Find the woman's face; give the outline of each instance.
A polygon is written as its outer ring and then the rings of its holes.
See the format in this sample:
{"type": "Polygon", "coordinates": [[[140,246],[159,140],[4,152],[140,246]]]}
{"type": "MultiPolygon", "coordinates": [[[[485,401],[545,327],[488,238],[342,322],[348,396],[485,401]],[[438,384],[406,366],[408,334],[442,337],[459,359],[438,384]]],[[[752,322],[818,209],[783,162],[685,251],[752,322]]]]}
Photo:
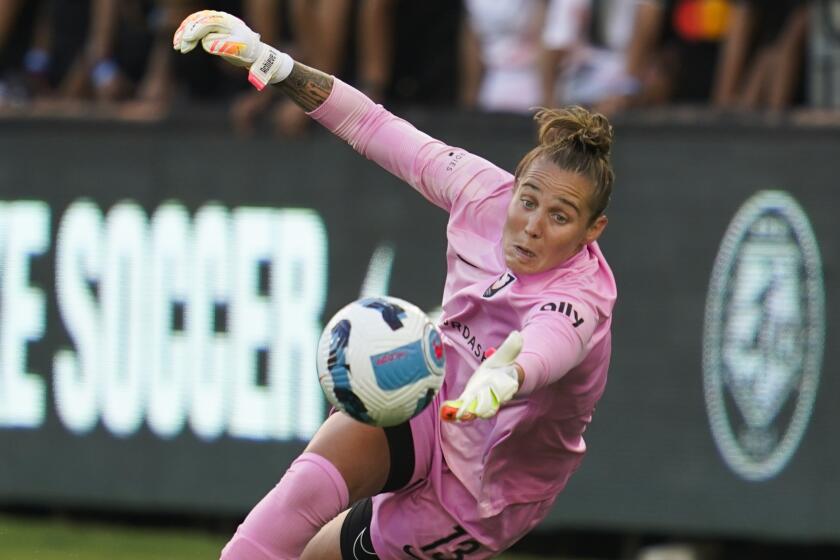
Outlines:
{"type": "Polygon", "coordinates": [[[544,158],[537,158],[520,177],[508,209],[502,240],[506,264],[513,274],[532,274],[554,268],[575,254],[585,245],[597,239],[607,224],[607,217],[602,215],[590,223],[592,215],[591,203],[594,187],[589,179],[578,173],[566,171],[544,158]]]}

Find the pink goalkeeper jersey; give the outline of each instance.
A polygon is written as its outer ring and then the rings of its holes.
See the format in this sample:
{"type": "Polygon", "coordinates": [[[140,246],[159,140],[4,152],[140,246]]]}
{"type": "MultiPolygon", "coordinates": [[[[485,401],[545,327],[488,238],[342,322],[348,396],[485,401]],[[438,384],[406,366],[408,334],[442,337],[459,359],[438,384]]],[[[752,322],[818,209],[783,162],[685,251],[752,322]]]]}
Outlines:
{"type": "Polygon", "coordinates": [[[596,242],[589,245],[555,269],[532,275],[514,275],[505,265],[500,238],[513,190],[514,176],[483,159],[434,139],[369,100],[360,92],[336,79],[330,97],[310,115],[361,153],[410,184],[427,199],[450,213],[447,231],[447,269],[441,325],[447,357],[443,399],[456,399],[490,347],[497,347],[513,328],[523,333],[524,347],[517,360],[526,374],[519,394],[492,419],[460,424],[440,423],[440,442],[446,464],[477,503],[473,514],[458,502],[460,491],[439,490],[442,505],[468,523],[497,515],[508,504],[553,500],[579,465],[586,450],[583,434],[605,386],[611,350],[610,322],[617,291],[613,275],[596,242]]]}

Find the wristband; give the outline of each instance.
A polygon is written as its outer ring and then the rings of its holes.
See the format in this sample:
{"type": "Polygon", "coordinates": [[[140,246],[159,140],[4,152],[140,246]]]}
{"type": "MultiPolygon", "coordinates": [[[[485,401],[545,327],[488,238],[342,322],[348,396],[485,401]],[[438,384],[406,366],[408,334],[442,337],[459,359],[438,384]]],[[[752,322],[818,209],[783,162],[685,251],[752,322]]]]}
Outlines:
{"type": "Polygon", "coordinates": [[[267,45],[263,45],[259,55],[254,63],[250,66],[249,81],[256,89],[261,91],[269,83],[273,84],[281,81],[288,77],[294,66],[294,60],[287,54],[267,45]]]}

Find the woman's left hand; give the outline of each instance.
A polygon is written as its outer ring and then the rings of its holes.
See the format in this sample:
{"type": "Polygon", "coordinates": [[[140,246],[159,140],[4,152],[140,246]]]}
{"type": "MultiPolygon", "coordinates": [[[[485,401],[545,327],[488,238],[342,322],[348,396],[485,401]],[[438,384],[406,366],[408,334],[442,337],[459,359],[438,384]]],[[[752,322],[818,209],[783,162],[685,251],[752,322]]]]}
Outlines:
{"type": "Polygon", "coordinates": [[[520,331],[512,331],[498,349],[484,361],[470,378],[461,396],[456,400],[444,402],[441,407],[441,418],[446,421],[468,421],[477,418],[491,418],[497,413],[501,405],[510,400],[519,389],[519,370],[514,361],[523,347],[523,339],[520,331]]]}

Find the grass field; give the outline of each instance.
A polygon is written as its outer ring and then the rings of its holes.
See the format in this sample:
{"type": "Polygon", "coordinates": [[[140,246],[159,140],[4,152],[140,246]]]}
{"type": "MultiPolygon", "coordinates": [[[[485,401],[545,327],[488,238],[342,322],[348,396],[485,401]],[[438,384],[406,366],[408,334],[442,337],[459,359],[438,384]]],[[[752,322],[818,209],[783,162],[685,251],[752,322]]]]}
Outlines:
{"type": "MultiPolygon", "coordinates": [[[[16,517],[0,514],[0,557],[4,560],[196,560],[216,559],[228,536],[193,530],[156,528],[133,528],[129,526],[34,517],[16,517]]],[[[547,558],[512,554],[498,557],[507,560],[551,560],[547,558]]]]}

